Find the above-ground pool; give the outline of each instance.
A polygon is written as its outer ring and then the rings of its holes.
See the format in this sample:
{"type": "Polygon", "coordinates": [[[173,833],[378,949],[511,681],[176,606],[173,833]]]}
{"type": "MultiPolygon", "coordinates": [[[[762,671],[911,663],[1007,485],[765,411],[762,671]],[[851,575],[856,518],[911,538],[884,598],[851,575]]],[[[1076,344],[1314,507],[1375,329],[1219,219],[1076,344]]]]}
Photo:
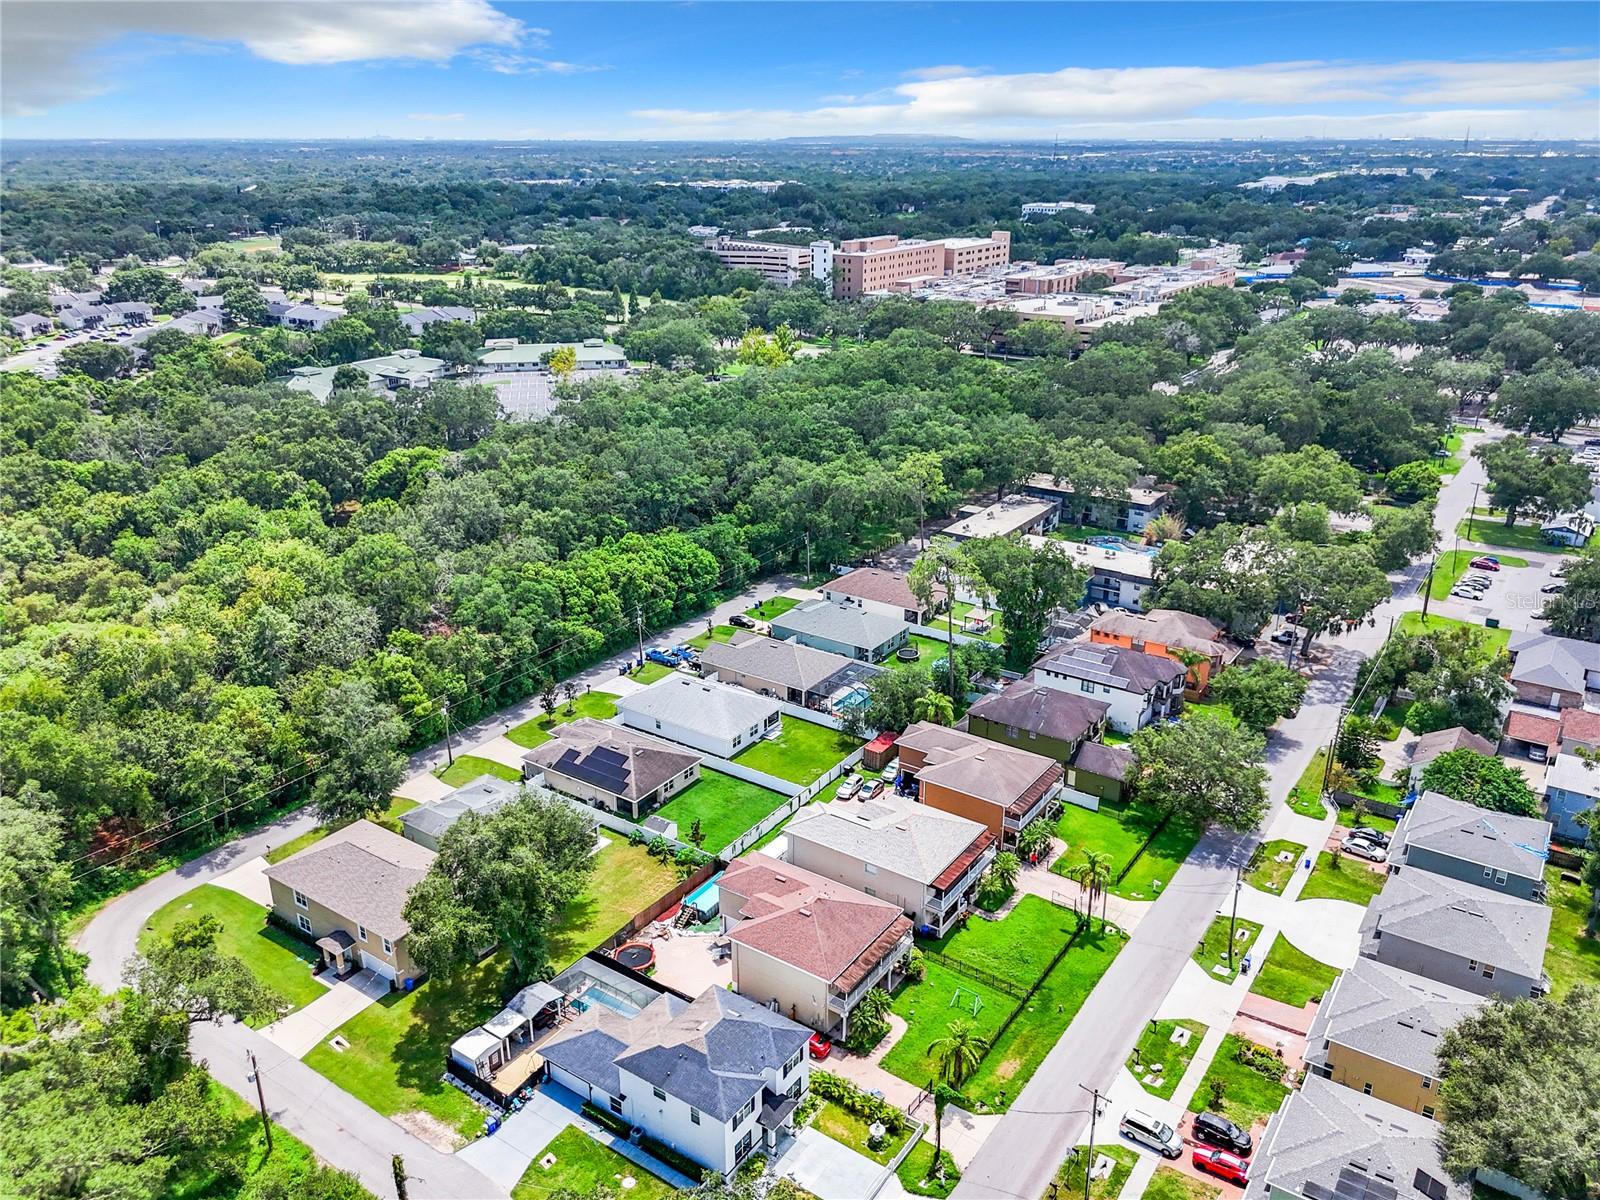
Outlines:
{"type": "Polygon", "coordinates": [[[719,911],[720,890],[718,885],[722,872],[718,873],[686,898],[684,902],[685,907],[692,909],[704,919],[718,915],[719,911]]]}

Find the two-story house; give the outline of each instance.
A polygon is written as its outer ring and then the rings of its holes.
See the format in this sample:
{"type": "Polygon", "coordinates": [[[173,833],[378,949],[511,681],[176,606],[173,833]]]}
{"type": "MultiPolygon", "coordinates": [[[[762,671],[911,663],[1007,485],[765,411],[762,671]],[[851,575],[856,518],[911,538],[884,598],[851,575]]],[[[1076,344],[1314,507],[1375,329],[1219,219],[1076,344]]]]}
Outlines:
{"type": "Polygon", "coordinates": [[[897,743],[901,775],[912,784],[919,802],[982,823],[1005,846],[1014,845],[1021,831],[1047,811],[1060,794],[1065,773],[1061,763],[1049,757],[997,743],[964,731],[917,721],[901,734],[897,743]]]}
{"type": "Polygon", "coordinates": [[[1361,956],[1479,995],[1499,994],[1511,998],[1544,994],[1549,988],[1542,969],[1552,910],[1545,904],[1500,894],[1447,876],[1419,871],[1406,871],[1389,876],[1382,891],[1371,902],[1360,926],[1361,956]]]}
{"type": "Polygon", "coordinates": [[[665,992],[631,1015],[597,1003],[553,1033],[540,1047],[551,1082],[641,1128],[653,1138],[705,1167],[727,1176],[754,1153],[771,1153],[793,1130],[793,1112],[809,1088],[808,1029],[750,999],[721,988],[710,988],[691,1002],[665,992]]]}
{"type": "Polygon", "coordinates": [[[1143,613],[1111,611],[1096,619],[1089,629],[1090,642],[1123,647],[1169,658],[1187,666],[1187,689],[1194,697],[1204,694],[1215,676],[1238,657],[1242,648],[1224,639],[1222,629],[1209,619],[1175,609],[1156,609],[1143,613]]]}
{"type": "Polygon", "coordinates": [[[871,988],[894,989],[912,944],[912,924],[898,904],[872,896],[815,873],[759,853],[749,853],[731,862],[719,880],[720,920],[733,948],[733,985],[739,993],[826,1034],[843,1038],[848,1034],[850,1013],[871,988]]]}
{"type": "Polygon", "coordinates": [[[1186,671],[1182,664],[1166,657],[1112,645],[1075,642],[1059,647],[1035,663],[1031,678],[1037,685],[1058,688],[1107,705],[1107,723],[1118,732],[1130,733],[1176,713],[1181,708],[1186,671]]]}
{"type": "Polygon", "coordinates": [[[1492,811],[1433,792],[1425,792],[1402,818],[1389,844],[1389,871],[1395,875],[1408,868],[1426,871],[1523,899],[1543,901],[1546,890],[1543,876],[1552,829],[1549,821],[1492,811]]]}
{"type": "Polygon", "coordinates": [[[964,817],[927,806],[891,792],[867,801],[841,800],[801,808],[785,828],[788,846],[786,857],[789,863],[895,904],[919,926],[931,931],[931,936],[944,936],[968,910],[983,874],[998,852],[998,839],[986,826],[964,817]]]}
{"type": "Polygon", "coordinates": [[[1105,701],[1030,680],[1018,680],[996,694],[985,697],[971,707],[958,727],[986,739],[1051,757],[1062,763],[1070,762],[1083,742],[1100,738],[1111,706],[1105,701]]]}
{"type": "Polygon", "coordinates": [[[1549,765],[1545,780],[1545,812],[1551,823],[1555,835],[1570,843],[1583,844],[1589,832],[1587,821],[1592,820],[1595,807],[1600,801],[1600,766],[1593,761],[1573,753],[1559,753],[1549,765]]]}
{"type": "Polygon", "coordinates": [[[1444,1108],[1439,1093],[1438,1053],[1443,1033],[1484,1004],[1482,996],[1359,956],[1353,966],[1339,975],[1320,1002],[1307,1036],[1306,1065],[1311,1071],[1351,1089],[1432,1119],[1444,1108]]]}

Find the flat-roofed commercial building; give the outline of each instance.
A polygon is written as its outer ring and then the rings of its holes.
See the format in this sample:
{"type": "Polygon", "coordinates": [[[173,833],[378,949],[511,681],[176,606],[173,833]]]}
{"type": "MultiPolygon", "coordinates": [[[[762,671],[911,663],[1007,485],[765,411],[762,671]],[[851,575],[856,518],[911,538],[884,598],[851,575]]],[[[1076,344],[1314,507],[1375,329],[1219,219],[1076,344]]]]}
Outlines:
{"type": "Polygon", "coordinates": [[[869,292],[889,290],[902,280],[971,273],[1009,263],[1010,231],[996,230],[987,238],[955,238],[931,241],[886,235],[844,240],[834,258],[834,293],[837,298],[853,298],[869,292]]]}
{"type": "Polygon", "coordinates": [[[810,275],[813,267],[813,251],[811,247],[728,237],[718,237],[707,245],[707,249],[729,269],[747,269],[755,271],[766,281],[787,287],[810,275]]]}

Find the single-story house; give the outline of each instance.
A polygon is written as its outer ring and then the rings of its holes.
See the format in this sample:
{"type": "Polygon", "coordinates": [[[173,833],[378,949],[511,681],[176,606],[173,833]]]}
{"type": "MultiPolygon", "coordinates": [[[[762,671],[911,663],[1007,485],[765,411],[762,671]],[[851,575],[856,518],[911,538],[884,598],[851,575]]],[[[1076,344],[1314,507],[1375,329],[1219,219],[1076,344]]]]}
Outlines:
{"type": "Polygon", "coordinates": [[[1154,488],[1146,481],[1130,486],[1123,495],[1101,496],[1090,493],[1079,495],[1070,483],[1047,474],[1037,474],[1027,478],[1021,488],[1025,495],[1059,504],[1061,522],[1138,533],[1167,508],[1168,493],[1154,488]]]}
{"type": "Polygon", "coordinates": [[[1068,691],[1107,704],[1107,723],[1118,732],[1130,733],[1176,713],[1181,706],[1187,668],[1169,657],[1108,644],[1070,643],[1057,648],[1036,663],[1030,678],[1039,685],[1068,691]]]}
{"type": "MultiPolygon", "coordinates": [[[[1507,714],[1503,737],[1509,751],[1519,752],[1543,762],[1554,756],[1561,740],[1562,723],[1559,717],[1547,711],[1530,711],[1518,701],[1507,714]]],[[[1583,710],[1569,709],[1559,710],[1564,713],[1583,710]]]]}
{"type": "Polygon", "coordinates": [[[865,683],[880,672],[880,668],[795,641],[783,641],[741,631],[726,642],[711,641],[700,654],[701,673],[727,683],[805,707],[818,709],[845,708],[865,703],[865,683]]]}
{"type": "Polygon", "coordinates": [[[1553,708],[1583,707],[1587,693],[1600,690],[1600,644],[1531,631],[1514,631],[1506,645],[1513,664],[1509,678],[1517,699],[1525,703],[1553,708]]]}
{"type": "Polygon", "coordinates": [[[677,672],[619,700],[616,705],[622,724],[727,760],[781,727],[781,702],[713,680],[696,679],[677,672]]]}
{"type": "Polygon", "coordinates": [[[1484,1005],[1483,997],[1359,956],[1352,967],[1340,974],[1320,1002],[1307,1036],[1306,1064],[1310,1071],[1345,1087],[1432,1119],[1444,1108],[1439,1093],[1438,1053],[1442,1036],[1449,1028],[1484,1005]]]}
{"type": "Polygon", "coordinates": [[[1468,1200],[1474,1192],[1471,1183],[1456,1182],[1445,1168],[1440,1155],[1438,1126],[1425,1116],[1311,1074],[1298,1090],[1290,1092],[1269,1124],[1251,1162],[1244,1200],[1468,1200]]]}
{"type": "Polygon", "coordinates": [[[1542,901],[1546,895],[1543,873],[1548,856],[1551,824],[1545,820],[1492,811],[1433,791],[1425,792],[1405,813],[1391,839],[1388,862],[1391,875],[1408,868],[1436,873],[1470,884],[1521,898],[1542,901]]]}
{"type": "Polygon", "coordinates": [[[303,331],[317,332],[345,315],[342,310],[313,304],[285,303],[281,304],[268,303],[269,317],[283,327],[303,331]]]}
{"type": "Polygon", "coordinates": [[[35,313],[29,312],[10,318],[9,322],[13,330],[18,336],[26,338],[40,336],[49,332],[54,327],[51,319],[35,313]]]}
{"type": "Polygon", "coordinates": [[[369,968],[396,987],[421,976],[407,952],[406,937],[411,929],[402,912],[411,889],[425,876],[435,856],[434,851],[370,822],[358,820],[262,871],[270,886],[273,913],[320,949],[323,962],[338,974],[369,968]]]}
{"type": "Polygon", "coordinates": [[[782,1014],[724,988],[710,988],[690,1003],[671,993],[662,993],[640,1009],[595,1003],[550,1036],[540,1047],[551,1082],[642,1129],[652,1138],[709,1169],[727,1175],[753,1154],[769,1152],[793,1131],[793,1113],[808,1090],[810,1065],[806,1050],[811,1031],[782,1014]]]}
{"type": "Polygon", "coordinates": [[[475,309],[463,306],[430,306],[400,314],[400,322],[413,336],[418,335],[429,325],[444,322],[473,322],[476,318],[475,309]]]}
{"type": "Polygon", "coordinates": [[[548,371],[545,358],[557,349],[569,348],[575,352],[576,371],[619,370],[628,367],[626,352],[619,346],[597,339],[590,339],[576,343],[520,343],[510,339],[496,339],[485,343],[485,348],[478,354],[478,369],[489,372],[548,371]]]}
{"type": "Polygon", "coordinates": [[[1118,611],[1107,612],[1095,620],[1089,630],[1091,642],[1124,647],[1181,661],[1187,656],[1199,655],[1202,659],[1188,666],[1188,689],[1196,695],[1204,694],[1215,675],[1238,658],[1242,648],[1224,638],[1223,630],[1209,619],[1175,609],[1156,609],[1146,613],[1118,611]]]}
{"type": "Polygon", "coordinates": [[[1588,836],[1588,829],[1579,819],[1591,813],[1600,797],[1600,767],[1574,754],[1560,753],[1550,763],[1545,780],[1545,812],[1556,836],[1569,843],[1583,844],[1588,836]]]}
{"type": "Polygon", "coordinates": [[[489,815],[516,799],[523,788],[520,784],[485,774],[456,789],[437,802],[420,805],[401,815],[402,836],[437,853],[445,833],[467,812],[489,815]]]}
{"type": "Polygon", "coordinates": [[[952,523],[939,532],[939,536],[958,542],[977,538],[1047,533],[1056,527],[1060,507],[1052,502],[1017,495],[985,507],[970,505],[961,509],[952,523]]]}
{"type": "Polygon", "coordinates": [[[943,936],[969,909],[981,877],[998,852],[998,841],[990,830],[978,822],[919,803],[892,791],[870,800],[839,800],[802,807],[786,827],[788,863],[895,904],[920,927],[931,929],[933,936],[943,936]]]}
{"type": "Polygon", "coordinates": [[[1107,702],[1029,680],[1019,680],[974,704],[957,727],[987,739],[1054,758],[1061,763],[1069,762],[1086,740],[1099,740],[1111,706],[1107,702]]]}
{"type": "Polygon", "coordinates": [[[1500,994],[1510,998],[1545,994],[1549,985],[1541,970],[1553,911],[1545,904],[1500,894],[1437,873],[1408,871],[1389,876],[1380,894],[1371,901],[1360,926],[1362,956],[1479,995],[1500,994]]]}
{"type": "Polygon", "coordinates": [[[802,603],[770,621],[772,637],[782,640],[792,639],[807,646],[864,662],[880,662],[907,642],[910,628],[905,619],[867,610],[849,602],[838,603],[821,599],[802,603]]]}
{"type": "Polygon", "coordinates": [[[1125,747],[1108,745],[1097,741],[1084,741],[1066,768],[1064,798],[1096,809],[1101,801],[1119,802],[1123,800],[1128,775],[1133,765],[1132,751],[1125,747]],[[1094,805],[1086,804],[1085,797],[1094,799],[1094,805]]]}
{"type": "Polygon", "coordinates": [[[1589,709],[1569,708],[1562,710],[1560,716],[1559,750],[1569,753],[1579,748],[1600,749],[1600,713],[1589,709]]]}
{"type": "Polygon", "coordinates": [[[1496,751],[1495,745],[1488,740],[1462,727],[1458,726],[1421,735],[1411,748],[1409,759],[1409,780],[1412,791],[1418,788],[1423,770],[1436,758],[1443,754],[1462,749],[1468,749],[1485,756],[1493,756],[1496,751]]]}
{"type": "Polygon", "coordinates": [[[824,599],[834,603],[848,602],[890,618],[898,618],[913,625],[926,624],[933,615],[944,608],[948,598],[944,586],[935,584],[931,590],[932,606],[926,605],[911,591],[907,575],[877,568],[864,567],[852,570],[822,585],[821,592],[824,599]]]}
{"type": "Polygon", "coordinates": [[[1574,511],[1556,516],[1541,525],[1541,534],[1545,541],[1554,545],[1574,547],[1586,545],[1593,536],[1595,525],[1594,518],[1582,511],[1574,511]]]}
{"type": "Polygon", "coordinates": [[[722,929],[733,945],[733,988],[741,995],[824,1034],[842,1037],[848,1034],[850,1013],[871,988],[894,989],[912,944],[913,925],[897,903],[875,897],[815,873],[759,853],[749,853],[731,862],[718,881],[722,929]]]}
{"type": "Polygon", "coordinates": [[[552,727],[549,740],[531,749],[523,757],[524,777],[530,780],[541,779],[552,789],[637,822],[699,779],[701,756],[664,741],[594,718],[582,718],[552,727]]]}
{"type": "Polygon", "coordinates": [[[1021,830],[1048,810],[1061,791],[1065,774],[1061,763],[1049,757],[997,743],[964,731],[918,721],[906,729],[898,741],[901,774],[913,781],[919,802],[983,823],[1005,846],[1013,845],[1021,830]]]}
{"type": "MultiPolygon", "coordinates": [[[[425,387],[444,376],[447,366],[444,360],[422,355],[414,349],[404,348],[389,355],[343,364],[365,372],[370,387],[380,387],[393,391],[408,387],[425,387]]],[[[324,402],[332,393],[338,366],[302,366],[291,370],[284,379],[290,389],[306,392],[324,402]]]]}

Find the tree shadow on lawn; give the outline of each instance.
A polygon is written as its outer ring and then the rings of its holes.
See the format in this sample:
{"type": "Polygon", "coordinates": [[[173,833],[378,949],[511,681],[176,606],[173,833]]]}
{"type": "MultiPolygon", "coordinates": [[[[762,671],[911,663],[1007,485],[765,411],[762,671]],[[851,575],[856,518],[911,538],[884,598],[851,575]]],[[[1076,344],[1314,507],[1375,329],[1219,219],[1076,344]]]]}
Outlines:
{"type": "Polygon", "coordinates": [[[396,1084],[426,1097],[456,1090],[442,1080],[450,1045],[463,1034],[495,1014],[510,995],[509,957],[495,953],[445,980],[431,979],[416,993],[393,992],[376,1002],[390,1011],[389,1020],[404,1019],[391,1011],[410,1000],[410,1020],[394,1045],[393,1056],[396,1084]]]}

